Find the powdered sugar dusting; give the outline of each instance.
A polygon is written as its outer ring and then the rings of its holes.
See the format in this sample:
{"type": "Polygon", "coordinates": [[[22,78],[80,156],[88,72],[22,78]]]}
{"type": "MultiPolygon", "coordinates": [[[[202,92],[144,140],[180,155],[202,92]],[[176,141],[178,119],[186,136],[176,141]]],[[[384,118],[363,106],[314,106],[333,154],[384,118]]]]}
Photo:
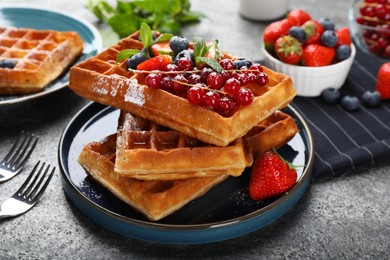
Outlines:
{"type": "Polygon", "coordinates": [[[138,105],[141,106],[145,103],[144,87],[140,85],[138,85],[138,81],[135,79],[130,79],[132,80],[127,80],[126,83],[128,87],[126,93],[124,97],[124,101],[126,102],[130,102],[138,105]]]}

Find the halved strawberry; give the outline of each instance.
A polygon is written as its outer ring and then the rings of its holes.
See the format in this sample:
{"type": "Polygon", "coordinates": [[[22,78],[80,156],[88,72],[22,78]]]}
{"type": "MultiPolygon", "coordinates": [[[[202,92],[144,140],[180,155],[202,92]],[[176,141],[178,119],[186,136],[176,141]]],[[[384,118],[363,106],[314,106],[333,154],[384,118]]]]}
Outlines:
{"type": "Polygon", "coordinates": [[[137,70],[144,70],[148,71],[157,70],[165,70],[165,69],[168,64],[172,64],[172,57],[169,55],[158,55],[158,56],[151,58],[143,62],[137,66],[137,70]]]}
{"type": "Polygon", "coordinates": [[[302,26],[302,27],[305,31],[307,36],[306,39],[307,40],[303,43],[306,45],[315,43],[319,43],[321,38],[322,33],[324,32],[324,28],[323,27],[318,21],[314,20],[308,20],[310,21],[306,21],[302,26]]]}
{"type": "Polygon", "coordinates": [[[335,31],[337,38],[338,36],[338,41],[337,46],[343,45],[347,45],[350,46],[351,44],[351,36],[349,28],[345,27],[339,29],[335,31]]]}
{"type": "Polygon", "coordinates": [[[383,64],[382,64],[378,72],[377,78],[376,89],[381,95],[381,99],[390,99],[390,62],[388,62],[383,64]]]}
{"type": "Polygon", "coordinates": [[[298,9],[294,9],[296,10],[292,10],[289,14],[288,12],[287,19],[290,20],[294,25],[299,26],[300,26],[306,22],[306,21],[311,20],[311,16],[306,12],[304,10],[298,9]]]}
{"type": "Polygon", "coordinates": [[[295,169],[291,164],[286,161],[278,154],[274,151],[268,151],[258,157],[254,163],[251,174],[250,178],[249,187],[249,195],[251,199],[256,200],[265,200],[277,196],[281,195],[291,189],[296,182],[297,178],[297,173],[295,169]]]}
{"type": "Polygon", "coordinates": [[[289,35],[288,35],[278,38],[275,44],[275,50],[276,54],[281,61],[290,64],[297,64],[301,61],[302,51],[302,47],[299,41],[295,38],[289,35]]]}
{"type": "Polygon", "coordinates": [[[263,33],[263,42],[266,49],[272,52],[274,49],[274,45],[277,39],[282,36],[288,34],[289,29],[293,26],[292,22],[286,19],[284,19],[272,23],[268,25],[265,29],[263,33]]]}
{"type": "Polygon", "coordinates": [[[160,42],[153,44],[150,48],[154,56],[162,55],[158,52],[164,53],[162,54],[171,53],[172,51],[169,45],[169,41],[163,41],[165,42],[160,42]]]}
{"type": "Polygon", "coordinates": [[[312,44],[308,45],[303,48],[302,61],[305,66],[326,66],[331,64],[335,56],[336,52],[337,51],[333,48],[324,46],[317,44],[312,44]]]}

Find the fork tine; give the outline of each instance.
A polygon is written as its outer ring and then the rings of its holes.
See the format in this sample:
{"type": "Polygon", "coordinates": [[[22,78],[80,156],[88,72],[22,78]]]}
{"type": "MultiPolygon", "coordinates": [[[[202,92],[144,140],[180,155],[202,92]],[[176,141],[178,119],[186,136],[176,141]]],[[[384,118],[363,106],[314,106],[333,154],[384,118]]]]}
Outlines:
{"type": "MultiPolygon", "coordinates": [[[[37,169],[40,163],[40,161],[38,161],[35,165],[33,169],[30,173],[27,178],[21,186],[16,192],[15,194],[19,194],[17,195],[22,196],[24,193],[25,188],[26,188],[30,181],[33,177],[34,176],[37,169]]],[[[40,171],[39,171],[37,176],[35,176],[35,180],[39,174],[40,171]]],[[[34,179],[33,183],[35,181],[34,179]]]]}
{"type": "Polygon", "coordinates": [[[1,164],[5,164],[11,156],[19,143],[21,138],[24,137],[24,131],[22,131],[20,135],[19,135],[17,139],[8,153],[3,159],[1,162],[1,164]]]}
{"type": "Polygon", "coordinates": [[[21,153],[18,158],[13,165],[14,168],[17,169],[21,168],[26,162],[32,153],[38,141],[38,137],[36,137],[33,135],[31,135],[27,144],[24,149],[21,153]],[[30,147],[31,142],[33,142],[31,146],[30,147]]]}
{"type": "MultiPolygon", "coordinates": [[[[55,172],[56,167],[53,167],[43,186],[40,186],[44,178],[42,176],[42,178],[39,184],[32,195],[31,196],[30,200],[35,201],[39,200],[39,199],[42,195],[46,189],[51,179],[55,172]]],[[[47,166],[47,171],[46,171],[44,176],[46,176],[46,174],[50,167],[50,165],[47,166]]]]}
{"type": "Polygon", "coordinates": [[[36,190],[41,184],[49,169],[50,165],[49,164],[46,168],[46,170],[44,170],[45,166],[45,162],[43,162],[43,163],[40,169],[39,168],[39,173],[36,175],[34,179],[31,183],[28,188],[25,192],[25,197],[32,197],[36,190]],[[40,176],[39,182],[38,179],[39,177],[40,176]],[[42,172],[42,176],[41,174],[42,172]],[[37,184],[37,180],[38,182],[37,184]]]}

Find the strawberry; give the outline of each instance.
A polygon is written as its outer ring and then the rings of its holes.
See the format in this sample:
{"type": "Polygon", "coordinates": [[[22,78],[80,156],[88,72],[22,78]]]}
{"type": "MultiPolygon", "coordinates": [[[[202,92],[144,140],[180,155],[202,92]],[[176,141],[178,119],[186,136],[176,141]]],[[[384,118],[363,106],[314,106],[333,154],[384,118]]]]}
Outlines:
{"type": "Polygon", "coordinates": [[[249,195],[251,199],[256,200],[265,200],[277,196],[281,195],[291,189],[292,186],[296,183],[297,177],[297,173],[294,167],[290,163],[285,160],[276,152],[271,150],[266,152],[258,157],[255,162],[251,173],[249,185],[249,195]]]}
{"type": "Polygon", "coordinates": [[[379,70],[377,77],[376,89],[381,95],[381,99],[389,99],[390,97],[390,62],[389,62],[382,64],[379,70]]]}
{"type": "Polygon", "coordinates": [[[300,62],[302,54],[302,47],[299,41],[295,38],[289,35],[287,35],[278,38],[275,44],[275,50],[276,54],[281,61],[290,64],[297,64],[300,62]]]}
{"type": "Polygon", "coordinates": [[[292,25],[300,26],[306,22],[306,21],[311,20],[311,16],[306,12],[300,9],[297,9],[293,10],[287,15],[287,19],[291,21],[294,24],[292,25]]]}
{"type": "Polygon", "coordinates": [[[169,55],[161,55],[154,57],[147,60],[141,63],[136,67],[138,71],[139,70],[145,70],[149,71],[156,70],[165,70],[165,69],[168,64],[172,64],[172,57],[169,55]]]}
{"type": "Polygon", "coordinates": [[[351,44],[351,37],[349,28],[345,27],[339,29],[335,31],[337,38],[338,36],[338,41],[337,46],[343,45],[347,45],[350,46],[351,44]]]}
{"type": "Polygon", "coordinates": [[[303,43],[306,45],[314,43],[319,43],[321,38],[322,33],[324,32],[324,28],[323,27],[318,21],[312,20],[307,20],[302,26],[302,27],[305,31],[307,36],[306,39],[307,40],[303,43]]]}
{"type": "Polygon", "coordinates": [[[290,20],[284,19],[272,23],[268,25],[265,29],[263,33],[263,42],[265,46],[266,50],[273,51],[275,42],[280,36],[287,35],[289,30],[293,25],[290,20]]]}
{"type": "Polygon", "coordinates": [[[331,64],[335,56],[336,52],[337,51],[333,48],[324,46],[317,44],[312,44],[308,45],[303,48],[302,61],[305,66],[326,66],[331,64]]]}
{"type": "Polygon", "coordinates": [[[169,45],[169,41],[163,41],[165,42],[160,42],[153,44],[150,48],[150,49],[155,57],[156,56],[163,54],[172,53],[172,51],[169,45]]]}

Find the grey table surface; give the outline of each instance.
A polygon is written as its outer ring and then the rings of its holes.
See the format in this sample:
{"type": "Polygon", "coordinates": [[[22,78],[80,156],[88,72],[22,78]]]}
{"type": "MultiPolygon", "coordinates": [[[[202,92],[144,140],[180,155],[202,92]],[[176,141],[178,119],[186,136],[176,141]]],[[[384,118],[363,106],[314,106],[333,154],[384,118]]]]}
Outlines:
{"type": "MultiPolygon", "coordinates": [[[[324,181],[313,181],[304,196],[293,209],[270,225],[245,236],[222,242],[200,245],[165,245],[146,242],[120,236],[96,224],[81,213],[66,196],[62,188],[61,177],[58,169],[47,191],[35,208],[20,217],[0,221],[0,259],[144,259],[164,258],[273,259],[388,259],[390,251],[389,239],[390,235],[390,164],[324,181]]],[[[7,152],[21,130],[33,132],[40,137],[37,148],[28,162],[24,172],[10,181],[1,184],[0,193],[0,202],[11,195],[24,180],[28,170],[32,168],[36,161],[41,160],[57,165],[57,152],[60,135],[70,120],[88,101],[76,95],[67,88],[48,96],[27,102],[0,107],[0,158],[7,152]]],[[[215,0],[192,1],[193,9],[203,11],[209,17],[201,23],[183,29],[183,35],[189,37],[200,36],[206,39],[220,39],[220,49],[252,59],[261,59],[261,31],[264,27],[265,23],[247,21],[238,14],[238,0],[231,1],[215,0]]],[[[291,0],[290,8],[304,8],[316,19],[324,16],[334,19],[339,26],[348,25],[347,16],[349,1],[330,0],[326,1],[302,0],[291,0]]],[[[94,16],[83,7],[85,1],[37,0],[33,4],[57,8],[81,17],[96,25],[100,31],[107,34],[107,28],[96,23],[94,16]]],[[[8,3],[33,3],[26,0],[15,0],[8,3]]],[[[105,44],[109,44],[109,40],[105,39],[105,44]]]]}

